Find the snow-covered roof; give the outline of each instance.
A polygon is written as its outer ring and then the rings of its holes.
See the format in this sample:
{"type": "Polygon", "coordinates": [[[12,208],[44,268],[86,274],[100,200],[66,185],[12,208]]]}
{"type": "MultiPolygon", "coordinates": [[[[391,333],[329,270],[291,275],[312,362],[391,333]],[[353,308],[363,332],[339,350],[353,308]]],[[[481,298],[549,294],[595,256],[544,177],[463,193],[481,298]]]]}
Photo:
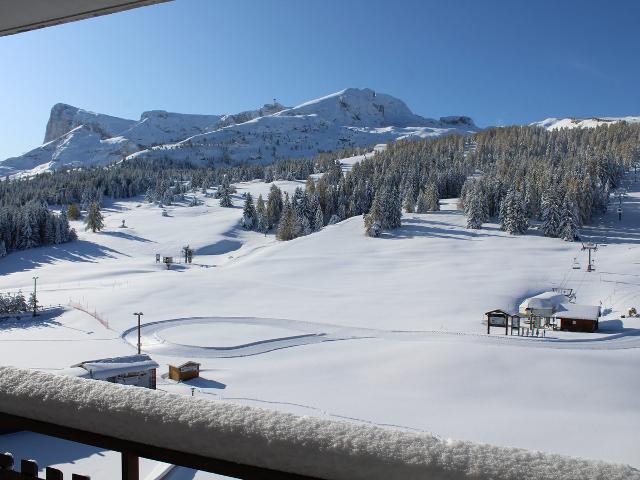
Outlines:
{"type": "Polygon", "coordinates": [[[563,303],[568,301],[568,297],[562,294],[552,291],[548,291],[526,299],[519,305],[519,311],[526,314],[528,309],[541,310],[548,310],[555,311],[556,308],[563,303]]]}
{"type": "Polygon", "coordinates": [[[597,320],[600,315],[600,306],[583,305],[567,303],[564,303],[559,306],[556,312],[553,316],[556,318],[572,319],[597,320]]]}
{"type": "Polygon", "coordinates": [[[116,376],[158,368],[160,366],[147,355],[143,354],[139,355],[135,355],[92,360],[79,363],[68,369],[62,370],[61,373],[71,376],[85,378],[104,379],[116,376]]]}
{"type": "Polygon", "coordinates": [[[147,389],[128,388],[124,386],[8,367],[0,367],[0,412],[55,424],[201,456],[320,478],[339,480],[401,480],[436,478],[455,480],[474,478],[478,480],[498,479],[505,480],[575,480],[605,478],[609,480],[640,480],[640,471],[627,466],[520,449],[461,441],[441,440],[430,434],[356,423],[296,415],[219,401],[188,397],[147,389]]]}

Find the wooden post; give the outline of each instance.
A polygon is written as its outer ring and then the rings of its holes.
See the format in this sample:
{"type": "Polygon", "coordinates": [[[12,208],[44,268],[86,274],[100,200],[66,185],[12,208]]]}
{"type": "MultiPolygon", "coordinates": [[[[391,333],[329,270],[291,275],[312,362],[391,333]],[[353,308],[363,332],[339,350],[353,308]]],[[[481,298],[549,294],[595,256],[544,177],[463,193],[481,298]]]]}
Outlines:
{"type": "Polygon", "coordinates": [[[51,467],[47,467],[45,471],[46,473],[46,480],[63,480],[63,473],[59,470],[51,467]]]}
{"type": "Polygon", "coordinates": [[[121,452],[122,464],[122,480],[139,480],[139,458],[135,455],[128,452],[121,452]]]}
{"type": "Polygon", "coordinates": [[[14,461],[13,457],[10,453],[6,452],[8,453],[0,454],[0,470],[4,470],[6,471],[11,470],[13,469],[14,461]]]}
{"type": "Polygon", "coordinates": [[[485,315],[487,316],[487,334],[490,334],[490,316],[489,314],[485,315]]]}
{"type": "Polygon", "coordinates": [[[508,335],[509,321],[509,317],[507,316],[505,316],[505,335],[508,335]]]}
{"type": "Polygon", "coordinates": [[[30,477],[37,478],[38,476],[38,466],[36,462],[32,460],[28,460],[22,459],[21,462],[21,474],[26,477],[30,477]]]}

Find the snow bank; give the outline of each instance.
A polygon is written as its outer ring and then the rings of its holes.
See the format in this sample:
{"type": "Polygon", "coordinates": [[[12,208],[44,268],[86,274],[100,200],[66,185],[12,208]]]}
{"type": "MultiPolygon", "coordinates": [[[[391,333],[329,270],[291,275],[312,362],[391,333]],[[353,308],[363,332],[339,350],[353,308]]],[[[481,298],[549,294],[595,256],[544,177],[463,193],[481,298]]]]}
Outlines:
{"type": "Polygon", "coordinates": [[[226,460],[328,479],[353,480],[470,479],[520,480],[535,479],[609,479],[640,479],[640,472],[630,467],[542,453],[466,442],[441,441],[430,435],[314,418],[309,418],[243,406],[169,394],[162,392],[0,366],[0,411],[125,439],[226,460]]]}

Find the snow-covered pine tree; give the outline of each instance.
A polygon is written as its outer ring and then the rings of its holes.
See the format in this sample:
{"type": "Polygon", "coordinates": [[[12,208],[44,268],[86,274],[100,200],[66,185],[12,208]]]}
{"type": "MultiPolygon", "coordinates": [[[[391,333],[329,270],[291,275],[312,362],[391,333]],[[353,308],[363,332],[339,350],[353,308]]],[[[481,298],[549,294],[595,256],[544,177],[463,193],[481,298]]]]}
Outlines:
{"type": "Polygon", "coordinates": [[[289,199],[288,194],[285,193],[285,199],[282,212],[275,237],[279,240],[286,241],[296,238],[300,235],[302,227],[300,224],[299,219],[289,199]]]}
{"type": "Polygon", "coordinates": [[[467,192],[465,199],[465,213],[467,217],[467,228],[472,229],[480,229],[483,223],[489,220],[485,203],[484,193],[480,185],[474,182],[474,185],[467,192]]]}
{"type": "Polygon", "coordinates": [[[387,184],[383,197],[384,201],[382,205],[383,216],[381,225],[383,229],[392,229],[399,228],[401,225],[402,212],[401,203],[401,199],[397,188],[387,184]]]}
{"type": "Polygon", "coordinates": [[[556,190],[552,187],[543,193],[541,202],[542,216],[542,230],[545,236],[556,238],[560,236],[560,223],[561,207],[556,190]]]}
{"type": "Polygon", "coordinates": [[[566,241],[573,241],[579,238],[578,233],[578,222],[575,205],[568,195],[565,195],[561,215],[561,219],[559,229],[559,237],[566,241]]]}
{"type": "Polygon", "coordinates": [[[383,214],[381,206],[381,194],[377,194],[374,198],[370,211],[364,215],[364,229],[367,236],[373,237],[377,237],[381,234],[382,228],[382,216],[383,214]]]}
{"type": "Polygon", "coordinates": [[[323,228],[324,224],[324,218],[323,214],[322,209],[319,202],[318,201],[316,208],[314,217],[314,221],[312,227],[314,232],[320,231],[323,228]]]}
{"type": "Polygon", "coordinates": [[[276,226],[279,222],[283,208],[282,192],[276,185],[272,185],[269,192],[267,200],[267,204],[266,208],[269,228],[276,226]]]}
{"type": "Polygon", "coordinates": [[[428,184],[425,190],[425,194],[427,202],[428,211],[440,211],[438,190],[434,182],[428,184]]]}
{"type": "Polygon", "coordinates": [[[500,207],[501,229],[512,235],[523,234],[529,229],[529,221],[527,217],[522,194],[512,187],[502,201],[500,207]]]}
{"type": "Polygon", "coordinates": [[[103,217],[101,213],[100,208],[97,202],[92,202],[89,206],[85,221],[86,225],[85,230],[90,230],[95,233],[96,232],[102,230],[104,226],[103,217]]]}
{"type": "Polygon", "coordinates": [[[407,213],[414,213],[415,209],[415,200],[413,194],[413,193],[409,187],[405,192],[403,204],[404,211],[407,213]]]}
{"type": "Polygon", "coordinates": [[[256,215],[257,221],[256,226],[256,230],[262,233],[266,233],[269,229],[269,223],[265,203],[261,194],[260,194],[257,201],[256,206],[256,215]]]}
{"type": "Polygon", "coordinates": [[[222,188],[219,192],[220,197],[219,204],[222,207],[228,208],[233,207],[233,203],[231,197],[230,192],[228,188],[222,188]]]}
{"type": "Polygon", "coordinates": [[[257,214],[256,209],[253,202],[253,198],[251,194],[247,191],[245,198],[244,206],[243,211],[242,224],[245,229],[250,230],[254,229],[257,224],[257,214]]]}
{"type": "Polygon", "coordinates": [[[416,210],[415,208],[416,213],[424,214],[429,212],[429,209],[430,203],[425,191],[421,190],[418,196],[416,204],[416,210]]]}
{"type": "Polygon", "coordinates": [[[37,231],[33,228],[35,220],[32,209],[25,209],[21,217],[21,227],[19,231],[19,249],[27,249],[39,246],[37,231]]]}

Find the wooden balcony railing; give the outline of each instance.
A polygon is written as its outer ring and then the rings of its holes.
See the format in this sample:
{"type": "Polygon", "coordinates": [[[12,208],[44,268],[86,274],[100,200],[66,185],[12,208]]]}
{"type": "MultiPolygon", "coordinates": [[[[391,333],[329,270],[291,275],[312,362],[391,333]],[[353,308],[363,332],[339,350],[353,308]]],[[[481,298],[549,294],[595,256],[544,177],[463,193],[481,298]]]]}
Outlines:
{"type": "MultiPolygon", "coordinates": [[[[14,459],[12,455],[8,453],[0,454],[0,480],[28,480],[39,479],[39,469],[36,461],[22,459],[19,472],[14,470],[14,459]]],[[[45,480],[64,480],[64,475],[60,470],[50,467],[46,467],[45,472],[45,480]]],[[[90,477],[73,473],[70,480],[90,480],[90,477]]]]}
{"type": "Polygon", "coordinates": [[[292,415],[222,402],[170,394],[157,391],[0,366],[0,430],[26,430],[119,452],[122,459],[122,479],[138,480],[138,458],[142,457],[244,480],[487,480],[579,480],[600,478],[610,480],[640,480],[640,471],[629,466],[532,451],[459,441],[443,441],[430,435],[373,426],[292,415]]]}

